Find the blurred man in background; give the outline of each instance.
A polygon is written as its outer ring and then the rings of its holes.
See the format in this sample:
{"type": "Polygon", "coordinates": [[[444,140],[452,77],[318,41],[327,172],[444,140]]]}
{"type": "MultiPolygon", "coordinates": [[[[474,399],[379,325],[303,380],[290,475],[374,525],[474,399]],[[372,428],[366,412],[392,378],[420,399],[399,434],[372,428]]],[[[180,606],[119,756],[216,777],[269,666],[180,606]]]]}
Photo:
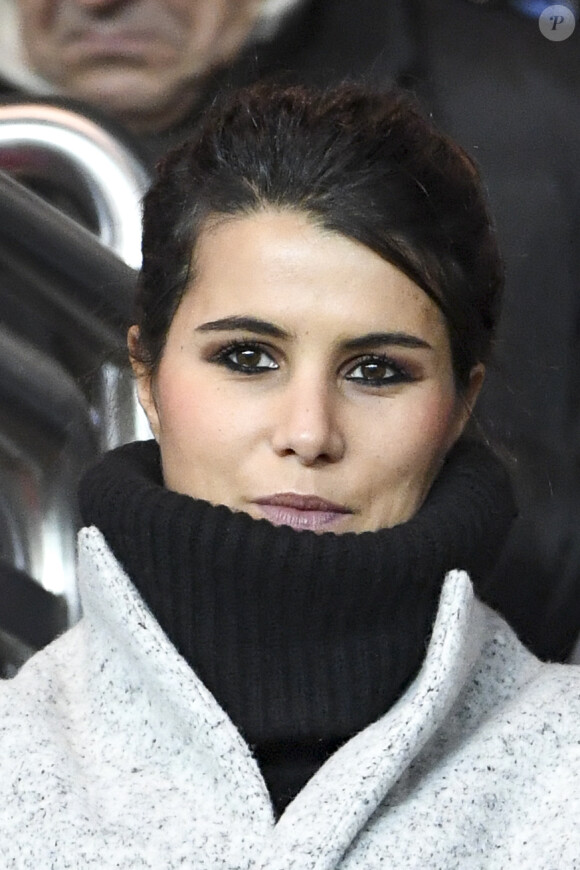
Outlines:
{"type": "Polygon", "coordinates": [[[228,62],[239,50],[254,25],[260,4],[257,0],[136,0],[129,2],[114,0],[20,0],[22,46],[30,67],[59,92],[93,105],[116,118],[136,133],[148,133],[174,125],[190,110],[198,92],[200,79],[217,66],[228,62]]]}
{"type": "Polygon", "coordinates": [[[79,101],[118,123],[155,151],[164,151],[164,134],[177,128],[193,115],[212,74],[230,64],[246,45],[268,32],[272,22],[281,18],[298,0],[0,0],[0,74],[5,94],[33,93],[44,96],[59,96],[79,101]]]}

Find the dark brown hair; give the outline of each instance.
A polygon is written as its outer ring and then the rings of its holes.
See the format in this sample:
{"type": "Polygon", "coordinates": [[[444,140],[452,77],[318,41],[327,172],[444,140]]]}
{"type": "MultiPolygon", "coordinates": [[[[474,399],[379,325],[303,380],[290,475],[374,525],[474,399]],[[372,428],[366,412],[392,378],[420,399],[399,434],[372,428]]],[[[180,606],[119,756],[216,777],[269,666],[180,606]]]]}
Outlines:
{"type": "Polygon", "coordinates": [[[435,301],[444,314],[448,326],[456,381],[460,387],[467,383],[472,366],[489,358],[503,284],[503,269],[479,173],[467,154],[423,117],[409,97],[397,91],[375,92],[359,85],[345,84],[326,90],[258,84],[232,94],[211,108],[194,136],[160,162],[157,179],[145,199],[142,267],[137,303],[140,340],[136,356],[153,371],[158,365],[172,318],[194,272],[196,243],[207,220],[215,216],[249,215],[268,208],[297,210],[324,227],[361,243],[403,271],[435,301]]]}

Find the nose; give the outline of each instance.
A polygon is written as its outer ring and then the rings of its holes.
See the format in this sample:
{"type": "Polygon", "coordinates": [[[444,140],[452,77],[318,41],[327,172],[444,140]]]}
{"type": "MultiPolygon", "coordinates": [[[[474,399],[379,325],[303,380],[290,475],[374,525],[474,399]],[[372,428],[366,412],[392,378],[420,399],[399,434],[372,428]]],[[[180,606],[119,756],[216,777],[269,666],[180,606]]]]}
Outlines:
{"type": "Polygon", "coordinates": [[[312,378],[295,379],[286,386],[275,410],[275,415],[272,441],[275,452],[280,456],[293,456],[306,466],[334,463],[343,458],[346,443],[340,420],[339,407],[339,397],[335,395],[331,386],[323,383],[315,383],[312,378]]]}

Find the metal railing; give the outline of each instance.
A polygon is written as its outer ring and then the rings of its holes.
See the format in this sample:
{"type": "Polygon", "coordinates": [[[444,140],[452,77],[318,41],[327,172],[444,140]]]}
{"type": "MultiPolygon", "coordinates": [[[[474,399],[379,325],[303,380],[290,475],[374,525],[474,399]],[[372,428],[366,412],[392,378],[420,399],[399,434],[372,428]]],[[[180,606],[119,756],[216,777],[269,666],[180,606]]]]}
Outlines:
{"type": "Polygon", "coordinates": [[[19,179],[56,191],[71,203],[104,245],[130,266],[137,269],[140,265],[141,217],[141,197],[148,184],[148,173],[136,157],[113,136],[89,119],[75,112],[51,105],[29,103],[0,106],[0,167],[19,179]]]}
{"type": "Polygon", "coordinates": [[[79,611],[74,567],[75,555],[75,530],[77,525],[75,489],[78,478],[87,464],[96,459],[99,449],[99,437],[92,409],[69,374],[49,357],[5,329],[0,327],[0,466],[2,473],[4,501],[8,501],[9,516],[3,538],[3,558],[38,581],[44,589],[66,600],[71,621],[77,618],[79,611]]]}
{"type": "MultiPolygon", "coordinates": [[[[133,155],[98,126],[78,114],[52,106],[27,104],[0,107],[0,228],[0,561],[28,574],[48,594],[66,602],[69,623],[80,615],[75,578],[76,486],[82,471],[101,451],[149,433],[137,400],[126,362],[125,335],[131,318],[132,298],[140,256],[140,201],[149,177],[133,155]]],[[[0,616],[0,628],[14,633],[14,619],[8,619],[8,629],[0,616]]],[[[10,602],[0,601],[5,614],[10,602]]],[[[12,581],[1,590],[16,588],[12,581]]]]}

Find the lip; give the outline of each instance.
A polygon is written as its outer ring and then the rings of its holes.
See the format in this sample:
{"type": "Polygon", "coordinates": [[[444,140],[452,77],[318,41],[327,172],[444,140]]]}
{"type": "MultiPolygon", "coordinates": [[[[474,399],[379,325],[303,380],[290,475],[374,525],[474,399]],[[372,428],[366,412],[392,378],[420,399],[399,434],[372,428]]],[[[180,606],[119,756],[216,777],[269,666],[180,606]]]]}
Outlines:
{"type": "Polygon", "coordinates": [[[66,42],[66,48],[69,53],[93,56],[123,56],[140,55],[145,49],[150,49],[152,45],[159,43],[159,36],[151,30],[101,30],[87,29],[70,33],[66,42]]]}
{"type": "Polygon", "coordinates": [[[346,515],[352,514],[352,510],[348,508],[317,496],[292,493],[278,493],[254,500],[263,516],[275,525],[288,525],[298,530],[321,530],[330,528],[346,515]]]}

